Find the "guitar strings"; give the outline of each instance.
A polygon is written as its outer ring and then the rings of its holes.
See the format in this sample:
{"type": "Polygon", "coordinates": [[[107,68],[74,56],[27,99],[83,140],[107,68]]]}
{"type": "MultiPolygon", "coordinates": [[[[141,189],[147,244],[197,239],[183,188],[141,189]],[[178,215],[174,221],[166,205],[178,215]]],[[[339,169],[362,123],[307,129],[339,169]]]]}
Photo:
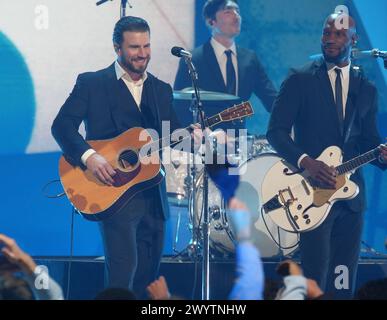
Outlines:
{"type": "MultiPolygon", "coordinates": [[[[161,142],[162,147],[154,150],[150,147],[151,153],[145,156],[148,157],[155,153],[159,152],[169,146],[174,146],[183,141],[191,137],[191,135],[183,137],[184,136],[180,136],[182,138],[177,141],[171,142],[164,146],[165,140],[171,141],[172,135],[178,136],[180,131],[181,133],[189,131],[189,129],[193,129],[192,126],[199,125],[199,122],[194,124],[187,127],[177,130],[173,133],[167,136],[157,140],[149,142],[141,147],[143,148],[146,146],[151,146],[153,144],[159,146],[161,142]]],[[[245,102],[227,109],[223,112],[205,119],[205,121],[210,128],[216,125],[207,123],[212,119],[219,117],[220,121],[217,124],[224,122],[223,117],[220,115],[225,112],[233,112],[238,109],[242,107],[242,110],[246,110],[246,104],[247,106],[251,105],[247,102],[245,102]]],[[[235,120],[242,117],[238,115],[238,118],[232,119],[235,120]]],[[[139,160],[143,159],[146,157],[139,157],[139,160]]]]}

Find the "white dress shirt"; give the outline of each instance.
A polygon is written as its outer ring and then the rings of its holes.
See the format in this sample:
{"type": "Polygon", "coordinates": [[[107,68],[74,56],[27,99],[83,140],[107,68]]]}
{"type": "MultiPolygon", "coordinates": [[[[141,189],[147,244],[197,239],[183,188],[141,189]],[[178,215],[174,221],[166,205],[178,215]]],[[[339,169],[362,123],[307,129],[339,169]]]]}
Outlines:
{"type": "Polygon", "coordinates": [[[335,87],[337,74],[335,70],[336,69],[341,69],[342,94],[343,106],[343,115],[345,119],[346,106],[348,95],[349,88],[350,74],[350,63],[348,66],[341,68],[338,67],[333,64],[328,64],[327,62],[327,66],[328,74],[331,84],[335,101],[336,101],[335,91],[335,87]]]}
{"type": "MultiPolygon", "coordinates": [[[[348,96],[349,89],[350,75],[350,64],[342,68],[340,68],[333,64],[327,63],[328,76],[330,80],[332,91],[333,89],[333,95],[336,102],[336,98],[335,87],[337,74],[335,70],[336,68],[341,69],[342,94],[343,106],[343,116],[345,120],[346,105],[348,96]]],[[[309,156],[307,154],[303,154],[299,159],[297,164],[299,168],[301,168],[300,164],[303,159],[307,156],[309,156]]]]}
{"type": "Polygon", "coordinates": [[[211,38],[210,43],[214,50],[217,61],[221,71],[225,86],[226,84],[227,86],[227,57],[225,53],[226,50],[231,50],[232,52],[232,62],[235,70],[236,80],[236,95],[238,95],[238,89],[239,91],[238,82],[239,84],[238,77],[238,66],[237,55],[236,46],[234,42],[231,47],[227,48],[213,38],[211,38]]]}
{"type": "MultiPolygon", "coordinates": [[[[140,111],[141,100],[143,88],[143,85],[147,78],[147,73],[145,72],[140,80],[134,81],[130,76],[121,66],[116,59],[115,64],[115,69],[117,80],[122,79],[133,97],[140,111]]],[[[81,161],[85,166],[87,159],[93,154],[97,152],[93,149],[88,149],[81,157],[81,161]]]]}
{"type": "Polygon", "coordinates": [[[133,81],[133,80],[127,72],[120,65],[117,60],[115,63],[115,68],[117,79],[118,80],[122,79],[126,85],[133,97],[139,109],[140,109],[143,86],[144,83],[147,78],[147,73],[145,72],[140,80],[136,81],[133,81]]]}

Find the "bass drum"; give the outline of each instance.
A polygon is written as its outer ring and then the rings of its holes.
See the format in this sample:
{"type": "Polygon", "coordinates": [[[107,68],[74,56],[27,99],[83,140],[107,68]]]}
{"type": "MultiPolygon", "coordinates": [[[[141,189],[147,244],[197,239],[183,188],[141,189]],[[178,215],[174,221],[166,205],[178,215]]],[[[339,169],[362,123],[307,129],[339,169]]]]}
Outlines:
{"type": "MultiPolygon", "coordinates": [[[[287,255],[296,250],[298,245],[298,234],[287,232],[277,227],[267,215],[262,217],[261,212],[261,185],[266,172],[276,163],[282,159],[274,153],[266,153],[258,156],[247,161],[240,165],[240,182],[236,192],[236,196],[247,205],[252,215],[253,224],[252,237],[254,243],[259,250],[262,257],[268,258],[287,255]],[[283,249],[279,248],[276,242],[280,245],[283,249]]],[[[213,182],[209,178],[209,197],[208,201],[209,207],[209,212],[212,217],[210,225],[210,244],[213,249],[221,254],[226,255],[234,253],[235,249],[235,244],[234,232],[231,225],[228,220],[228,214],[225,208],[225,204],[219,191],[213,182]]],[[[197,208],[195,215],[196,223],[200,223],[202,219],[203,205],[203,190],[202,186],[203,174],[200,174],[197,183],[199,187],[196,198],[197,208]]]]}

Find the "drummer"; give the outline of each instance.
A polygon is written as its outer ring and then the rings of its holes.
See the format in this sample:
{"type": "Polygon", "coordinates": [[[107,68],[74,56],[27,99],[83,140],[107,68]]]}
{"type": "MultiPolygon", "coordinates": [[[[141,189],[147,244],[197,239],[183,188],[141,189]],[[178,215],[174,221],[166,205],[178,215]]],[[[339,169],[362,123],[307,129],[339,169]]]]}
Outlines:
{"type": "MultiPolygon", "coordinates": [[[[277,93],[275,88],[258,59],[254,51],[240,47],[235,43],[235,39],[240,33],[242,19],[237,1],[227,0],[208,0],[203,7],[203,17],[212,37],[204,44],[193,50],[192,55],[192,60],[197,70],[199,79],[198,84],[201,90],[213,91],[234,96],[230,101],[230,96],[224,96],[220,95],[218,101],[210,101],[206,96],[202,97],[207,117],[213,115],[239,102],[249,100],[253,93],[260,99],[266,110],[270,112],[277,93]]],[[[188,70],[185,63],[181,60],[177,73],[174,85],[174,90],[180,90],[192,86],[188,70]]],[[[177,115],[185,127],[194,121],[189,111],[190,101],[175,101],[175,108],[177,115]]],[[[220,127],[224,129],[234,129],[245,128],[245,123],[236,123],[223,123],[220,127]]]]}

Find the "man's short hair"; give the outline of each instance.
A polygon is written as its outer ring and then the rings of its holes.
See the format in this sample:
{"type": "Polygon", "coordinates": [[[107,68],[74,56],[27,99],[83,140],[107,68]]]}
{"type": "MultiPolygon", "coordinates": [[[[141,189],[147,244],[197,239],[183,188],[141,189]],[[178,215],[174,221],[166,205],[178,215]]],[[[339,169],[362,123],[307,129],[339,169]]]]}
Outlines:
{"type": "Polygon", "coordinates": [[[229,1],[230,1],[238,5],[238,1],[236,0],[208,0],[205,4],[203,8],[203,16],[204,20],[210,19],[211,20],[215,20],[216,16],[216,14],[218,11],[223,9],[229,1]]]}
{"type": "Polygon", "coordinates": [[[120,46],[122,44],[123,40],[123,36],[124,32],[128,31],[131,32],[146,32],[150,33],[150,28],[146,20],[143,19],[139,17],[130,16],[126,16],[126,17],[121,18],[115,25],[113,33],[113,43],[120,46]]]}

